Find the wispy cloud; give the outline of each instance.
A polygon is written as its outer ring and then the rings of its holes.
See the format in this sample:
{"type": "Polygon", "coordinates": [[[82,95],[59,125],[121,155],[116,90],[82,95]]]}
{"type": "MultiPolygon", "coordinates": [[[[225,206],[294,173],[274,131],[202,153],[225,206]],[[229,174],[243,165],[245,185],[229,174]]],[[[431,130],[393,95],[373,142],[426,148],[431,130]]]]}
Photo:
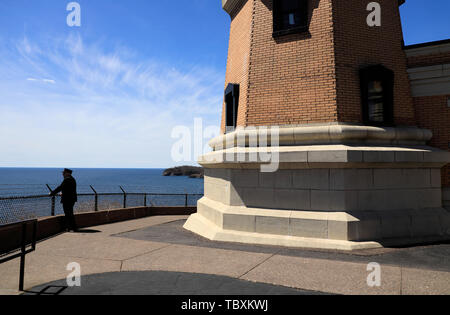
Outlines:
{"type": "Polygon", "coordinates": [[[26,38],[0,50],[0,142],[1,149],[0,166],[60,166],[65,165],[95,167],[154,167],[171,165],[170,150],[173,141],[170,137],[172,128],[177,125],[192,125],[194,117],[202,117],[208,124],[219,124],[223,84],[223,74],[217,70],[194,65],[181,70],[158,61],[144,58],[135,52],[125,49],[106,50],[101,43],[86,42],[79,36],[72,36],[67,38],[37,42],[26,38]]]}
{"type": "Polygon", "coordinates": [[[27,81],[37,82],[41,82],[54,84],[57,83],[53,80],[49,79],[43,79],[31,78],[27,78],[27,81]]]}

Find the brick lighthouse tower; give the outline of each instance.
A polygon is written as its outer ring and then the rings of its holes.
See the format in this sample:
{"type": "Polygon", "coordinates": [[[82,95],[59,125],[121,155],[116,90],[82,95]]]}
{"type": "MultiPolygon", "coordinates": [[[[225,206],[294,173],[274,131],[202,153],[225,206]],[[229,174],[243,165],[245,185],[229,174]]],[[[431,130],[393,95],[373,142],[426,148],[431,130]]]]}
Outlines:
{"type": "Polygon", "coordinates": [[[223,8],[231,17],[231,26],[222,119],[223,135],[209,142],[214,151],[200,158],[199,163],[205,167],[205,196],[198,202],[198,212],[189,218],[184,228],[213,240],[247,243],[350,250],[445,239],[450,239],[450,214],[442,206],[441,168],[450,161],[450,153],[426,145],[432,137],[432,131],[417,128],[403,42],[399,7],[404,1],[390,0],[367,1],[353,0],[222,0],[223,8]],[[277,168],[268,171],[262,167],[275,157],[277,168]],[[271,160],[261,157],[271,151],[271,160]],[[375,23],[369,23],[371,12],[375,23]],[[266,134],[269,140],[260,141],[266,134]]]}

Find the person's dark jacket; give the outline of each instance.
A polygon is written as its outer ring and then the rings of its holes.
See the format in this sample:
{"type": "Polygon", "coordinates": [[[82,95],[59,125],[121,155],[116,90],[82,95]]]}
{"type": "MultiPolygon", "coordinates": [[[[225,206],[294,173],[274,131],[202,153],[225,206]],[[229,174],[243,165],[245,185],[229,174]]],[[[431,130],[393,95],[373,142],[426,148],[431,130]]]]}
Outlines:
{"type": "Polygon", "coordinates": [[[62,192],[61,203],[76,203],[77,201],[77,190],[76,185],[77,187],[76,180],[71,176],[66,178],[65,178],[61,185],[52,192],[52,196],[54,196],[60,192],[62,192]]]}

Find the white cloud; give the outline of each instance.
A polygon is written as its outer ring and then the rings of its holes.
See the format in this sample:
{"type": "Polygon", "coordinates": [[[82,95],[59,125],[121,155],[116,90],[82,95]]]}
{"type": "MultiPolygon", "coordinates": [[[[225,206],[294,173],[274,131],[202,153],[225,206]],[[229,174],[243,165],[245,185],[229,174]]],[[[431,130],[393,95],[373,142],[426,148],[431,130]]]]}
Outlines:
{"type": "Polygon", "coordinates": [[[50,79],[42,79],[30,78],[25,79],[28,81],[37,82],[49,83],[53,84],[57,83],[54,80],[50,79]]]}
{"type": "Polygon", "coordinates": [[[0,51],[0,144],[2,151],[0,166],[53,166],[90,167],[163,167],[173,165],[170,155],[171,147],[175,141],[170,137],[172,128],[177,125],[191,126],[195,117],[203,117],[206,125],[218,125],[220,117],[223,83],[223,73],[197,65],[187,69],[177,69],[154,60],[146,60],[137,57],[138,53],[118,49],[105,52],[99,43],[85,43],[79,35],[65,39],[36,43],[26,38],[18,43],[15,49],[0,51]]]}

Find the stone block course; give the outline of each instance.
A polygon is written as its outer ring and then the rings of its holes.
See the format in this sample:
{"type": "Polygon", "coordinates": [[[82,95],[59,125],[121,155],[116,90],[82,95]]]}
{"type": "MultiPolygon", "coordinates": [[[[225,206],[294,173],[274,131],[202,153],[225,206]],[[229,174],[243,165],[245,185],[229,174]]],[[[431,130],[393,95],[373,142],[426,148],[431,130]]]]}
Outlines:
{"type": "Polygon", "coordinates": [[[304,218],[299,218],[291,217],[289,220],[289,235],[301,237],[313,238],[328,239],[328,221],[324,220],[316,220],[304,218]]]}
{"type": "Polygon", "coordinates": [[[256,222],[255,229],[256,233],[270,234],[277,235],[285,235],[285,236],[289,235],[289,217],[287,216],[272,217],[268,216],[256,216],[256,222]]]}
{"type": "Polygon", "coordinates": [[[326,190],[328,190],[330,186],[329,183],[329,179],[330,169],[307,169],[305,170],[297,170],[293,171],[293,188],[303,189],[326,190]]]}
{"type": "Polygon", "coordinates": [[[373,177],[374,169],[330,169],[330,190],[358,190],[369,189],[374,186],[374,181],[373,177]]]}

